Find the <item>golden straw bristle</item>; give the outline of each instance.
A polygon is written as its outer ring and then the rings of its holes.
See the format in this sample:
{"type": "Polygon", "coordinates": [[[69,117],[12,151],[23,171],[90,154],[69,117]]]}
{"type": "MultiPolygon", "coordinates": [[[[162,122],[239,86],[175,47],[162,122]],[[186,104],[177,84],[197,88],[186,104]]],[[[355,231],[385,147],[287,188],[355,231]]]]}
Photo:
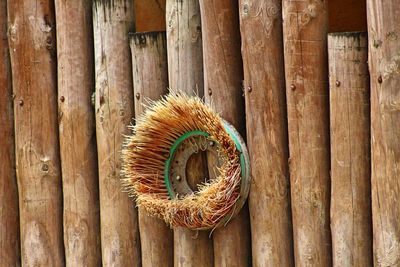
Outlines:
{"type": "Polygon", "coordinates": [[[146,209],[151,215],[156,216],[166,221],[170,226],[181,226],[193,229],[206,229],[215,227],[222,219],[231,214],[239,197],[241,170],[239,159],[239,154],[233,141],[225,129],[222,119],[197,97],[191,97],[184,95],[174,95],[170,94],[155,102],[151,102],[143,115],[136,120],[136,125],[130,127],[133,133],[126,137],[122,152],[122,180],[123,186],[131,196],[136,198],[137,205],[146,209]],[[223,159],[218,176],[210,181],[200,186],[198,192],[179,198],[170,199],[164,179],[164,168],[171,147],[177,139],[185,133],[195,130],[199,130],[209,133],[211,138],[220,144],[220,149],[219,153],[223,159]]]}

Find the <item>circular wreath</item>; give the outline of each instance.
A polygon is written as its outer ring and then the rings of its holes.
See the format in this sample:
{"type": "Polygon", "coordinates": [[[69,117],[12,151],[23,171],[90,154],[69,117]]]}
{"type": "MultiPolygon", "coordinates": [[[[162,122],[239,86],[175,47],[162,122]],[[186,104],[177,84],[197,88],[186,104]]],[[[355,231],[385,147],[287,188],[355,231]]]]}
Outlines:
{"type": "Polygon", "coordinates": [[[156,102],[151,102],[144,114],[136,120],[136,125],[130,127],[133,133],[127,136],[122,150],[122,180],[123,186],[131,196],[135,197],[138,206],[145,208],[150,215],[156,216],[162,219],[171,226],[179,226],[194,229],[208,229],[217,227],[225,224],[238,213],[244,204],[249,192],[249,160],[247,150],[241,137],[231,125],[223,120],[197,97],[189,97],[185,95],[169,95],[156,102]],[[210,149],[212,145],[217,154],[218,166],[214,166],[218,171],[218,175],[198,185],[198,191],[192,191],[183,185],[177,172],[179,167],[177,157],[181,160],[187,161],[190,154],[210,149]],[[177,187],[185,189],[187,194],[181,194],[177,187]]]}

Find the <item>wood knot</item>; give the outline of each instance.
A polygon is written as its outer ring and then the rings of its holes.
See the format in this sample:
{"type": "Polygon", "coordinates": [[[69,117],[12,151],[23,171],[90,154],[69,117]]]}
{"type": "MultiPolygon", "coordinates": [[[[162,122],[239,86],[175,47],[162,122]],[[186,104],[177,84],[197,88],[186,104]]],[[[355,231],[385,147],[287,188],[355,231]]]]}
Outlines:
{"type": "Polygon", "coordinates": [[[48,172],[49,171],[49,167],[47,163],[44,163],[41,168],[42,171],[44,172],[48,172]]]}

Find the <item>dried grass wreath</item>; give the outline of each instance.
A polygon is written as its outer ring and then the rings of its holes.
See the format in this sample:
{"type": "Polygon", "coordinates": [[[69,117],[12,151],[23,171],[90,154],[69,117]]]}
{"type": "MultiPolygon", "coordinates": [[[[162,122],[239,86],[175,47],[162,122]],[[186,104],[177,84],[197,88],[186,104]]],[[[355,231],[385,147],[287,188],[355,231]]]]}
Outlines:
{"type": "Polygon", "coordinates": [[[146,209],[151,215],[159,217],[171,226],[179,226],[194,229],[208,229],[215,228],[228,223],[238,212],[244,204],[249,192],[250,176],[249,156],[243,140],[234,128],[228,123],[222,119],[197,97],[189,97],[185,95],[169,95],[156,102],[150,102],[145,113],[136,120],[136,125],[131,126],[132,134],[126,137],[122,152],[122,180],[123,186],[132,197],[136,198],[137,205],[146,209]],[[215,167],[218,171],[216,176],[198,186],[198,190],[192,190],[188,184],[185,172],[187,162],[190,156],[200,151],[217,154],[218,162],[215,167]]]}

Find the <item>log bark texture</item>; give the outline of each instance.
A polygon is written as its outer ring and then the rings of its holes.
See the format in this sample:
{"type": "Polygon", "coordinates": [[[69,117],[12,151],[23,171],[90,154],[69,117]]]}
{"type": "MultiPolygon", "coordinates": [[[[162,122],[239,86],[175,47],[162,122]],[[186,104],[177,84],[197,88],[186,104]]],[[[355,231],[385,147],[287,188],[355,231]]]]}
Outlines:
{"type": "Polygon", "coordinates": [[[204,93],[203,61],[201,28],[200,9],[198,0],[189,0],[185,1],[175,0],[167,0],[166,7],[167,39],[168,51],[169,83],[171,92],[184,92],[190,95],[194,94],[203,97],[204,93]]]}
{"type": "Polygon", "coordinates": [[[120,173],[121,165],[120,153],[124,134],[128,133],[128,127],[134,115],[133,90],[131,60],[128,32],[133,30],[133,10],[132,1],[126,0],[96,0],[94,4],[93,14],[95,71],[95,87],[96,91],[95,104],[96,128],[98,154],[99,176],[100,211],[102,260],[104,266],[141,266],[140,242],[137,218],[137,211],[132,200],[121,189],[120,173]]]}
{"type": "Polygon", "coordinates": [[[372,234],[370,170],[370,129],[369,80],[367,60],[367,37],[365,33],[357,32],[353,33],[341,33],[328,35],[329,72],[330,99],[331,164],[331,222],[333,261],[333,265],[339,267],[354,266],[363,267],[372,266],[372,234]]]}
{"type": "MultiPolygon", "coordinates": [[[[132,58],[133,84],[135,99],[135,117],[138,118],[144,111],[148,100],[158,100],[162,96],[167,93],[168,81],[167,48],[165,32],[148,32],[146,33],[137,33],[131,36],[130,42],[132,58]]],[[[173,266],[173,232],[160,218],[150,217],[144,209],[139,208],[139,226],[141,245],[141,254],[143,259],[142,266],[146,267],[159,266],[173,266]]]]}
{"type": "Polygon", "coordinates": [[[75,1],[69,2],[61,0],[55,0],[57,27],[58,90],[60,151],[62,172],[63,190],[63,198],[64,242],[66,262],[66,266],[97,266],[101,264],[99,205],[96,144],[95,133],[95,122],[94,111],[91,105],[91,97],[94,87],[93,51],[92,6],[90,1],[75,1]]]}
{"type": "Polygon", "coordinates": [[[54,6],[52,1],[44,0],[29,0],[25,1],[8,1],[9,27],[9,41],[10,47],[14,97],[16,163],[19,197],[20,225],[21,239],[21,257],[23,266],[64,266],[64,261],[62,219],[62,197],[57,115],[57,99],[56,50],[54,6]]]}
{"type": "MultiPolygon", "coordinates": [[[[205,101],[225,119],[233,125],[242,135],[245,131],[244,110],[244,104],[242,94],[242,86],[243,72],[240,48],[239,14],[237,1],[225,0],[200,0],[200,8],[201,12],[203,45],[204,65],[204,77],[205,101]]],[[[245,205],[238,215],[225,227],[215,230],[213,234],[214,248],[214,262],[215,266],[247,266],[251,263],[250,234],[248,207],[245,205]]],[[[209,166],[216,166],[213,161],[209,160],[209,166]]],[[[210,171],[210,176],[214,175],[210,171]]]]}
{"type": "Polygon", "coordinates": [[[20,266],[19,220],[18,203],[18,193],[16,180],[15,167],[14,132],[14,124],[11,71],[8,45],[7,38],[7,0],[0,0],[0,115],[0,194],[0,266],[20,266]]]}
{"type": "Polygon", "coordinates": [[[297,1],[283,0],[283,23],[286,86],[288,117],[288,130],[290,158],[290,172],[293,230],[294,238],[294,252],[296,266],[331,266],[331,245],[329,211],[330,181],[329,173],[330,169],[329,134],[329,107],[326,40],[328,22],[327,1],[311,0],[303,0],[297,1]]]}
{"type": "Polygon", "coordinates": [[[252,258],[253,266],[294,266],[292,228],[291,221],[288,158],[287,127],[284,65],[282,31],[281,1],[273,0],[241,0],[239,6],[241,23],[242,49],[244,68],[244,88],[246,103],[246,114],[247,138],[251,161],[252,180],[249,201],[252,243],[252,258]]]}
{"type": "Polygon", "coordinates": [[[400,125],[400,44],[399,40],[400,30],[400,9],[399,2],[395,0],[380,1],[370,0],[367,3],[369,50],[369,63],[371,82],[371,134],[372,188],[372,213],[374,238],[373,242],[374,256],[374,266],[398,266],[400,262],[400,226],[399,222],[400,214],[400,137],[399,133],[400,125]]]}
{"type": "MultiPolygon", "coordinates": [[[[204,96],[203,57],[201,32],[200,9],[198,0],[178,1],[180,0],[167,0],[166,7],[167,41],[169,88],[171,93],[184,93],[190,95],[204,96]]],[[[209,236],[209,232],[200,231],[196,232],[184,228],[178,227],[174,229],[174,266],[213,266],[213,244],[212,240],[209,236]]],[[[188,163],[187,167],[189,184],[194,185],[201,183],[208,174],[206,156],[200,153],[192,156],[188,163]]]]}

